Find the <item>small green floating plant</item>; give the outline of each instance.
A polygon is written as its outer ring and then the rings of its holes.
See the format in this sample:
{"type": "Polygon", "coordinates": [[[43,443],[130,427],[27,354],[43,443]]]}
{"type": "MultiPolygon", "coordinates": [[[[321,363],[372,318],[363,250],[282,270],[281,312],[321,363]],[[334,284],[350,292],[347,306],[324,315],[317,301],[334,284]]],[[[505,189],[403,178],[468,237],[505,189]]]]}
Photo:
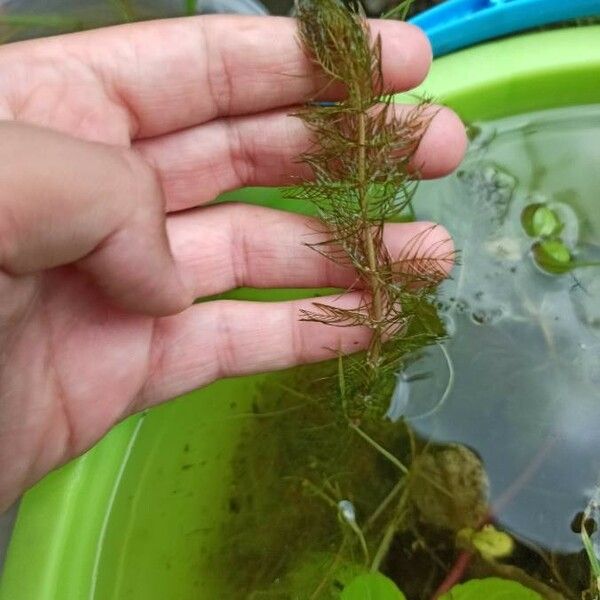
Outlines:
{"type": "Polygon", "coordinates": [[[600,266],[599,262],[577,260],[567,242],[561,237],[565,224],[557,212],[550,206],[542,202],[537,202],[528,205],[523,210],[521,216],[521,223],[526,234],[536,240],[531,247],[531,251],[534,262],[539,268],[549,274],[556,275],[564,274],[583,267],[600,266]]]}

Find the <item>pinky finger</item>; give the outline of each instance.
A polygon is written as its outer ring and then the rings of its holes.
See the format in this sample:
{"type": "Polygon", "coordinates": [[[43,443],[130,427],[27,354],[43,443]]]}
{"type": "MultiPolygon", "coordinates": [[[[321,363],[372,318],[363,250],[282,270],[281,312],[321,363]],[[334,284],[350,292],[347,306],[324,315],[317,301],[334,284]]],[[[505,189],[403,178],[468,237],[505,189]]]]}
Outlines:
{"type": "MultiPolygon", "coordinates": [[[[300,364],[322,361],[334,357],[336,352],[349,353],[364,349],[369,341],[369,331],[363,327],[335,327],[299,320],[301,310],[312,308],[311,299],[274,303],[231,301],[218,301],[196,305],[179,315],[159,319],[155,328],[149,377],[135,404],[135,410],[146,408],[222,378],[283,369],[300,364]]],[[[338,297],[320,298],[323,302],[345,308],[355,308],[361,300],[357,292],[338,297]]]]}

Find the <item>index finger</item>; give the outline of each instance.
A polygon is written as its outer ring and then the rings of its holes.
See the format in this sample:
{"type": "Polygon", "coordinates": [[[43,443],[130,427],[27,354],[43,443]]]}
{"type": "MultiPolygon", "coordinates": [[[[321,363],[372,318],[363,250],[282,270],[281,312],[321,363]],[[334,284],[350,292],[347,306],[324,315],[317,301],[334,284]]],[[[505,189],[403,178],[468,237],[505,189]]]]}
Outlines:
{"type": "MultiPolygon", "coordinates": [[[[326,82],[299,45],[294,19],[274,17],[221,16],[214,15],[138,23],[47,39],[20,43],[4,49],[6,58],[19,48],[29,54],[37,53],[47,66],[49,60],[55,60],[59,69],[61,60],[76,58],[100,78],[109,98],[123,106],[128,114],[131,138],[151,137],[199,124],[223,116],[250,114],[305,102],[323,89],[326,82]]],[[[431,61],[431,48],[425,35],[416,27],[401,22],[371,21],[372,35],[381,34],[383,45],[383,66],[387,87],[402,92],[420,83],[426,75],[431,61]]],[[[339,94],[340,90],[329,90],[329,96],[339,94]]]]}

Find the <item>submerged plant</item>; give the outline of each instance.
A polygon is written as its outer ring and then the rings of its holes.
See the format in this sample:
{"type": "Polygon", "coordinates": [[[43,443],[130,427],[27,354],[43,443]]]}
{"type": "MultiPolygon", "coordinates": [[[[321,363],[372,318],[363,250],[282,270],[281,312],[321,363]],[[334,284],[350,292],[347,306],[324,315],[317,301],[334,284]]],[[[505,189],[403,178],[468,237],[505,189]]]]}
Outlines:
{"type": "Polygon", "coordinates": [[[298,0],[296,4],[301,41],[307,53],[328,78],[328,85],[345,89],[345,98],[336,103],[320,103],[317,98],[296,113],[313,133],[314,147],[300,158],[312,171],[314,178],[293,189],[289,194],[313,202],[327,230],[327,239],[309,246],[330,260],[353,269],[357,275],[353,289],[361,290],[361,302],[354,308],[343,308],[316,302],[313,309],[302,313],[302,319],[334,326],[364,326],[372,332],[366,357],[340,360],[339,405],[347,416],[358,419],[367,412],[382,416],[387,408],[395,383],[395,375],[402,370],[404,361],[415,351],[444,337],[444,330],[431,301],[433,292],[453,258],[450,251],[444,253],[445,242],[431,244],[428,231],[417,236],[395,257],[384,244],[384,222],[402,219],[414,191],[414,175],[410,171],[410,164],[432,115],[424,101],[402,116],[395,110],[390,90],[386,88],[381,61],[381,37],[371,41],[367,24],[358,2],[351,3],[349,8],[337,0],[298,0]]]}
{"type": "MultiPolygon", "coordinates": [[[[427,547],[419,531],[421,527],[434,529],[454,548],[458,531],[472,526],[471,538],[479,542],[487,533],[476,533],[488,513],[486,477],[480,462],[472,452],[458,445],[434,449],[417,441],[409,427],[385,419],[392,401],[399,405],[397,385],[408,362],[417,359],[420,349],[443,340],[445,332],[433,301],[435,290],[455,257],[444,240],[432,244],[429,229],[414,238],[395,256],[384,243],[385,222],[406,220],[417,178],[410,165],[432,115],[430,104],[422,100],[407,111],[397,111],[382,74],[382,38],[371,39],[368,25],[359,3],[336,0],[296,0],[300,41],[309,57],[328,79],[322,93],[335,88],[344,99],[325,103],[317,97],[295,113],[313,134],[313,147],[300,158],[314,176],[286,193],[314,204],[325,230],[325,241],[308,244],[316,253],[357,273],[352,287],[361,300],[351,309],[318,302],[300,315],[303,320],[339,327],[361,326],[371,331],[367,352],[352,356],[340,355],[334,364],[306,368],[314,377],[305,378],[293,373],[278,392],[268,385],[261,396],[268,400],[263,410],[276,412],[285,408],[284,399],[291,397],[303,407],[269,429],[280,445],[269,453],[278,458],[270,476],[252,487],[277,488],[278,498],[253,494],[248,519],[270,510],[269,521],[259,528],[269,562],[261,564],[261,574],[247,573],[238,585],[247,590],[250,584],[256,597],[321,600],[372,596],[384,600],[403,598],[402,592],[378,571],[389,573],[392,550],[398,535],[405,535],[432,557],[442,577],[446,570],[443,560],[427,547]],[[290,520],[290,499],[297,499],[293,511],[296,521],[290,520]],[[474,487],[465,490],[465,477],[474,487]]],[[[258,473],[245,456],[239,468],[258,473]]],[[[252,524],[237,518],[236,533],[252,524]]],[[[252,536],[247,540],[249,557],[258,540],[252,536]]],[[[239,536],[231,553],[244,548],[239,536]]],[[[402,407],[394,406],[395,417],[402,417],[402,407]]],[[[437,587],[432,579],[429,589],[432,595],[437,587]]],[[[258,436],[267,439],[264,429],[258,436]]]]}
{"type": "MultiPolygon", "coordinates": [[[[343,308],[318,301],[300,315],[303,320],[339,327],[361,326],[371,331],[367,351],[350,357],[339,352],[336,360],[271,376],[259,387],[253,410],[257,417],[246,430],[234,466],[230,523],[223,533],[223,554],[228,560],[232,598],[295,600],[350,600],[369,597],[382,600],[439,600],[506,597],[533,600],[572,600],[554,587],[570,588],[548,574],[550,566],[542,561],[526,571],[519,561],[531,549],[493,520],[495,507],[490,505],[488,477],[479,456],[462,444],[437,444],[420,439],[402,418],[412,382],[428,374],[407,375],[406,368],[427,345],[439,344],[448,364],[450,382],[440,402],[446,397],[454,379],[450,356],[443,348],[445,332],[434,302],[436,288],[454,258],[443,241],[432,244],[429,230],[415,237],[395,256],[384,243],[384,223],[407,219],[416,182],[410,165],[431,117],[431,106],[423,100],[407,111],[396,111],[383,76],[381,38],[372,39],[358,1],[348,7],[340,0],[296,0],[300,38],[307,54],[328,80],[318,96],[295,113],[313,133],[313,147],[300,158],[314,175],[285,194],[313,202],[322,221],[325,241],[307,244],[323,257],[357,273],[352,289],[360,299],[355,307],[343,308]],[[337,102],[323,102],[322,97],[345,96],[337,102]]],[[[512,176],[487,168],[478,179],[465,179],[469,185],[493,192],[489,196],[504,220],[516,184],[512,176]]],[[[546,242],[561,233],[559,213],[545,211],[531,213],[531,236],[546,242]]]]}

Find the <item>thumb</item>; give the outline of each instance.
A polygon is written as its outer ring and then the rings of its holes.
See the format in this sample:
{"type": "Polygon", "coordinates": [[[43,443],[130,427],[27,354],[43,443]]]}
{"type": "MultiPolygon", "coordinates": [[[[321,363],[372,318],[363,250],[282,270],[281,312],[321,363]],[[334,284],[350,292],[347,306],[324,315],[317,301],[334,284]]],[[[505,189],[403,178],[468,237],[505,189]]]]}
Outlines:
{"type": "Polygon", "coordinates": [[[191,293],[184,285],[171,254],[166,233],[163,194],[152,168],[132,150],[85,141],[39,127],[13,122],[0,122],[0,268],[10,275],[19,276],[69,264],[89,274],[101,291],[115,304],[127,310],[154,315],[173,314],[191,305],[191,293]]]}

